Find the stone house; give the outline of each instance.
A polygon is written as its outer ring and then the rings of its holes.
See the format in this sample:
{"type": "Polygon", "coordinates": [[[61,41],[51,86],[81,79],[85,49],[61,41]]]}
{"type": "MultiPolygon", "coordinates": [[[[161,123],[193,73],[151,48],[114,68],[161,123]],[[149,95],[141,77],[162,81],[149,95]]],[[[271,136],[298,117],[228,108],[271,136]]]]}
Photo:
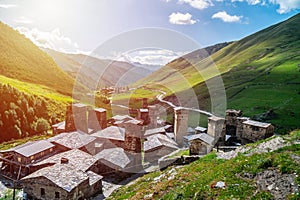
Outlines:
{"type": "Polygon", "coordinates": [[[161,134],[154,134],[156,135],[152,135],[146,138],[144,144],[144,161],[147,162],[157,162],[159,158],[160,158],[173,152],[178,149],[179,149],[178,145],[176,142],[165,135],[161,134]]]}
{"type": "Polygon", "coordinates": [[[32,171],[31,167],[33,163],[35,163],[52,155],[55,153],[56,149],[55,145],[45,140],[29,142],[11,149],[0,152],[1,154],[0,160],[2,161],[1,173],[2,175],[16,180],[27,175],[32,171]]]}
{"type": "MultiPolygon", "coordinates": [[[[264,123],[256,121],[250,120],[248,120],[243,122],[243,134],[241,137],[242,140],[247,140],[251,142],[253,142],[271,137],[274,133],[274,126],[269,123],[264,123]]],[[[244,141],[243,143],[245,143],[244,141]]]]}
{"type": "Polygon", "coordinates": [[[102,176],[98,175],[91,171],[84,172],[73,167],[67,164],[60,163],[52,166],[43,168],[21,179],[21,183],[23,186],[23,191],[25,196],[29,199],[35,200],[36,199],[42,200],[57,199],[61,199],[80,200],[87,199],[97,194],[102,192],[102,176]]]}
{"type": "Polygon", "coordinates": [[[55,135],[65,132],[65,121],[61,122],[60,122],[51,126],[52,128],[52,133],[55,135]]]}
{"type": "Polygon", "coordinates": [[[133,163],[132,165],[133,158],[130,153],[126,152],[123,148],[116,147],[114,148],[105,149],[100,152],[94,156],[97,160],[95,167],[98,171],[96,172],[99,174],[105,175],[112,174],[116,174],[116,176],[124,177],[129,176],[127,175],[136,171],[132,171],[133,163]]]}
{"type": "Polygon", "coordinates": [[[226,142],[227,144],[231,141],[236,141],[240,142],[244,144],[267,138],[273,135],[274,133],[274,127],[269,123],[265,123],[252,120],[250,120],[250,118],[242,116],[242,111],[238,110],[227,110],[226,113],[225,130],[223,130],[222,136],[225,144],[226,142]],[[229,141],[225,140],[226,136],[231,139],[229,141]]]}
{"type": "Polygon", "coordinates": [[[212,149],[214,146],[214,142],[215,138],[205,133],[199,133],[201,134],[197,134],[183,137],[188,141],[189,145],[189,149],[190,155],[205,155],[209,153],[212,149]]]}
{"type": "Polygon", "coordinates": [[[74,132],[62,133],[53,137],[50,138],[46,141],[48,141],[55,145],[61,152],[63,151],[67,151],[73,149],[79,149],[88,153],[93,154],[95,149],[95,142],[96,138],[86,133],[85,133],[77,131],[74,132]]]}
{"type": "MultiPolygon", "coordinates": [[[[96,143],[100,144],[101,143],[102,145],[102,149],[100,150],[105,149],[119,147],[124,148],[125,146],[125,129],[117,126],[111,126],[96,132],[91,135],[92,136],[96,138],[96,143]]],[[[100,152],[98,151],[94,153],[96,154],[100,152]]]]}
{"type": "Polygon", "coordinates": [[[155,128],[149,129],[145,131],[144,137],[148,137],[152,135],[159,134],[164,134],[165,136],[166,132],[166,131],[164,127],[159,127],[155,128]]]}

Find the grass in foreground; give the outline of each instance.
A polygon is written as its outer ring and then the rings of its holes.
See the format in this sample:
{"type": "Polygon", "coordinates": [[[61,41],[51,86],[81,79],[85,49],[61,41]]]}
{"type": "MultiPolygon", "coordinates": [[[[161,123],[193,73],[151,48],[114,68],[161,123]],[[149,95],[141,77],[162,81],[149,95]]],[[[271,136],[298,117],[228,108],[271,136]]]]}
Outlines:
{"type": "MultiPolygon", "coordinates": [[[[256,193],[257,187],[253,179],[244,179],[239,177],[238,174],[249,173],[253,175],[270,168],[277,169],[282,173],[292,174],[293,173],[300,174],[300,164],[294,161],[290,155],[300,156],[300,144],[293,144],[273,152],[260,154],[255,154],[251,156],[246,156],[241,154],[235,158],[230,160],[217,159],[215,153],[211,153],[195,162],[180,168],[168,168],[166,171],[150,173],[140,178],[130,185],[122,187],[110,196],[108,199],[194,199],[273,199],[272,195],[267,191],[263,191],[256,193]],[[225,189],[214,189],[209,186],[218,181],[223,181],[227,184],[225,189]]],[[[292,141],[300,139],[300,131],[294,131],[289,138],[292,141]]],[[[288,195],[288,199],[300,199],[300,193],[288,195]]],[[[300,184],[299,176],[296,181],[300,184]]]]}

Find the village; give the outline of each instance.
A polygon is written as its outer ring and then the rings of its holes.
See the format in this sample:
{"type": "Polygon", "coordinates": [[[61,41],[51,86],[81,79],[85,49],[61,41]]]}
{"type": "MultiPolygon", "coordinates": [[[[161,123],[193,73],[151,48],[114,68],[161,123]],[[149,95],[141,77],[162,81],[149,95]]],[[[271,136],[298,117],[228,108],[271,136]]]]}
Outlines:
{"type": "Polygon", "coordinates": [[[174,123],[170,124],[160,121],[158,115],[159,111],[157,105],[148,105],[147,99],[141,99],[142,106],[137,111],[137,116],[123,115],[115,115],[111,118],[107,119],[107,110],[100,108],[93,108],[80,103],[70,104],[67,108],[65,121],[59,123],[52,126],[54,136],[49,139],[31,142],[0,152],[1,177],[5,180],[10,181],[16,187],[23,188],[24,199],[74,199],[78,200],[91,198],[103,193],[103,182],[104,177],[110,177],[113,182],[119,182],[138,173],[145,173],[145,167],[151,165],[157,165],[159,159],[180,149],[189,149],[189,154],[199,156],[207,154],[215,148],[218,149],[238,143],[242,145],[270,137],[274,134],[274,127],[269,123],[258,122],[242,116],[241,110],[227,110],[225,118],[216,116],[211,113],[208,117],[207,128],[198,126],[194,128],[188,127],[188,117],[190,111],[182,107],[173,107],[174,123]]]}

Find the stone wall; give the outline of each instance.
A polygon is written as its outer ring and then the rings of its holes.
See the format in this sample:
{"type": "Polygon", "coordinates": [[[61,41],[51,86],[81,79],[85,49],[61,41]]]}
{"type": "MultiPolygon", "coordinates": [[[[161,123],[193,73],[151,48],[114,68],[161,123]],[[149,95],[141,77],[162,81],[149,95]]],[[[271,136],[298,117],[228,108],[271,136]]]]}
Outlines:
{"type": "Polygon", "coordinates": [[[99,109],[89,110],[88,113],[88,127],[94,130],[95,131],[101,130],[106,128],[107,126],[106,110],[101,108],[102,109],[97,108],[99,109]]]}
{"type": "Polygon", "coordinates": [[[175,108],[174,111],[174,128],[175,140],[180,147],[181,147],[184,145],[184,141],[183,137],[187,135],[188,123],[188,117],[189,111],[179,108],[175,108]]]}
{"type": "Polygon", "coordinates": [[[86,133],[88,132],[87,115],[87,106],[77,103],[79,104],[72,104],[67,106],[66,115],[66,120],[65,130],[66,132],[70,132],[74,131],[79,130],[86,133]]]}

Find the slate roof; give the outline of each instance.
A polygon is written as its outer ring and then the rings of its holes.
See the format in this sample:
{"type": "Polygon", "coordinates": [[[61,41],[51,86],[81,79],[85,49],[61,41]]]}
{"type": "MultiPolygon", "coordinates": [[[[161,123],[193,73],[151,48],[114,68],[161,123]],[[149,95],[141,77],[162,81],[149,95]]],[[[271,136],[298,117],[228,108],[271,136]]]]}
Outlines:
{"type": "Polygon", "coordinates": [[[269,123],[265,123],[252,120],[248,120],[242,123],[244,124],[254,126],[265,128],[269,127],[271,124],[269,123]]]}
{"type": "Polygon", "coordinates": [[[75,169],[71,166],[66,164],[57,164],[52,166],[43,168],[21,179],[22,180],[35,179],[33,178],[43,177],[49,180],[59,187],[67,191],[68,192],[70,192],[84,181],[88,179],[89,178],[88,174],[80,170],[75,169]]]}
{"type": "Polygon", "coordinates": [[[103,176],[97,174],[91,171],[87,171],[87,175],[89,176],[89,185],[91,186],[97,182],[103,179],[103,176]]]}
{"type": "Polygon", "coordinates": [[[13,151],[22,155],[26,157],[28,157],[32,156],[49,149],[55,147],[53,144],[45,140],[40,140],[42,141],[29,142],[14,148],[13,148],[8,151],[13,151]]]}
{"type": "Polygon", "coordinates": [[[168,136],[161,134],[154,134],[156,135],[152,135],[146,138],[146,141],[144,143],[144,151],[150,151],[154,150],[158,148],[167,147],[175,149],[178,149],[178,146],[176,142],[168,137],[168,136]]]}
{"type": "Polygon", "coordinates": [[[186,136],[183,137],[189,141],[195,140],[198,139],[210,145],[213,145],[214,139],[215,138],[205,133],[200,133],[202,134],[197,134],[186,136]]]}
{"type": "Polygon", "coordinates": [[[57,128],[58,129],[65,130],[65,121],[52,125],[52,128],[57,128]]]}
{"type": "Polygon", "coordinates": [[[64,158],[68,159],[68,165],[72,166],[75,170],[76,169],[84,171],[88,170],[97,160],[96,158],[91,155],[87,153],[77,149],[73,149],[68,151],[57,154],[42,161],[35,164],[34,166],[37,166],[45,164],[57,164],[61,163],[61,159],[64,158]]]}
{"type": "Polygon", "coordinates": [[[201,127],[200,127],[199,126],[194,129],[197,131],[203,132],[207,131],[207,128],[201,127]]]}
{"type": "Polygon", "coordinates": [[[82,132],[76,131],[77,132],[63,133],[62,133],[53,137],[48,139],[49,142],[54,142],[61,145],[66,147],[70,149],[77,149],[85,146],[94,141],[97,138],[92,137],[92,136],[82,132]]]}
{"type": "Polygon", "coordinates": [[[160,133],[165,133],[166,132],[164,127],[157,127],[159,128],[150,129],[146,130],[144,136],[145,134],[145,137],[160,133]]]}
{"type": "Polygon", "coordinates": [[[134,118],[128,115],[116,115],[111,118],[114,119],[116,121],[126,121],[134,119],[134,118]]]}
{"type": "Polygon", "coordinates": [[[114,140],[125,141],[125,129],[120,127],[115,126],[111,126],[97,132],[91,135],[98,138],[109,139],[114,140]]]}
{"type": "Polygon", "coordinates": [[[112,148],[108,149],[105,149],[95,155],[96,159],[97,159],[104,164],[114,169],[118,169],[120,168],[124,169],[130,163],[132,159],[130,155],[125,152],[124,149],[120,148],[112,148]]]}

